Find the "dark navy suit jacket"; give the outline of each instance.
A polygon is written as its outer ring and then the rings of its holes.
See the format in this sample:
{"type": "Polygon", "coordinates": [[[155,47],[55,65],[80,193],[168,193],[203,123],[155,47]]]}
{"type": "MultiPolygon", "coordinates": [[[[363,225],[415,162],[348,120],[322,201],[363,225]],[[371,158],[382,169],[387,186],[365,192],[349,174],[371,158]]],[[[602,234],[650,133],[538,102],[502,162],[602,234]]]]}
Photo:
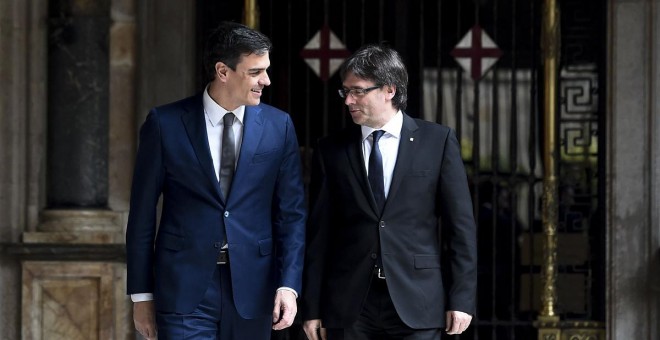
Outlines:
{"type": "Polygon", "coordinates": [[[223,197],[215,174],[208,142],[201,94],[152,109],[140,130],[140,139],[134,173],[126,238],[128,294],[153,292],[157,310],[167,312],[190,313],[201,301],[216,267],[216,260],[222,244],[224,228],[228,241],[232,284],[236,308],[243,318],[271,315],[276,287],[289,287],[301,292],[305,234],[304,227],[306,216],[300,157],[296,136],[290,115],[266,104],[246,107],[242,143],[229,198],[223,197]],[[157,203],[162,193],[162,212],[157,229],[157,203]]]}
{"type": "Polygon", "coordinates": [[[472,204],[458,142],[454,132],[448,127],[410,117],[404,114],[398,154],[388,195],[383,211],[379,212],[369,186],[362,153],[362,138],[360,126],[353,125],[339,133],[321,140],[315,152],[315,167],[312,173],[311,194],[314,202],[309,221],[302,313],[305,320],[321,318],[325,328],[347,328],[357,320],[368,291],[380,245],[387,286],[398,315],[411,328],[442,328],[445,324],[445,311],[454,310],[475,314],[477,274],[476,233],[472,204]],[[443,244],[447,245],[447,252],[443,251],[443,244]]]}

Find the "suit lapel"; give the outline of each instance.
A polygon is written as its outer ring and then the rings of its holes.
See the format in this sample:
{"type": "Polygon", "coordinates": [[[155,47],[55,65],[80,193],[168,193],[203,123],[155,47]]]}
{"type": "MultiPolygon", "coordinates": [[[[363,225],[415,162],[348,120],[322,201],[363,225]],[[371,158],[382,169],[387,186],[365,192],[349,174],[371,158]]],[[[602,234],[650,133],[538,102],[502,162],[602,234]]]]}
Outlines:
{"type": "Polygon", "coordinates": [[[376,215],[380,216],[380,212],[378,208],[369,184],[364,161],[362,149],[362,137],[360,125],[355,125],[348,135],[346,150],[349,161],[355,177],[359,183],[364,193],[365,197],[369,198],[369,203],[376,215]]]}
{"type": "Polygon", "coordinates": [[[261,109],[259,106],[246,106],[243,122],[243,130],[241,146],[238,159],[237,166],[233,180],[232,189],[238,187],[236,184],[240,182],[243,178],[242,174],[248,171],[251,161],[256,151],[262,136],[264,127],[261,109]]]}
{"type": "Polygon", "coordinates": [[[414,120],[406,114],[403,114],[403,123],[400,138],[397,158],[390,187],[384,209],[386,209],[388,204],[396,194],[405,176],[409,171],[411,165],[415,154],[416,147],[419,143],[417,135],[418,127],[414,120]]]}
{"type": "Polygon", "coordinates": [[[202,96],[200,94],[193,100],[189,106],[185,107],[186,113],[181,117],[188,136],[204,174],[205,174],[215,189],[215,192],[220,199],[221,193],[219,183],[216,177],[207,136],[205,117],[203,110],[202,96]]]}

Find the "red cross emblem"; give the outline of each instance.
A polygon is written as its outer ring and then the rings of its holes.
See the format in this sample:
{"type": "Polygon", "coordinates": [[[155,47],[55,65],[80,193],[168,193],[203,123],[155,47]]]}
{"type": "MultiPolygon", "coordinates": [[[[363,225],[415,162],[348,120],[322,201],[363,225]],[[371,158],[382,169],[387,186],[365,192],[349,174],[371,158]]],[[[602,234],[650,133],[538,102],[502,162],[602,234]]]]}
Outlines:
{"type": "Polygon", "coordinates": [[[350,54],[343,44],[330,29],[326,23],[306,45],[300,53],[301,56],[312,70],[324,81],[327,81],[336,71],[340,67],[342,63],[350,54]]]}
{"type": "Polygon", "coordinates": [[[470,73],[472,79],[476,81],[482,78],[491,66],[495,64],[502,54],[502,52],[488,35],[476,24],[462,39],[451,52],[451,54],[466,72],[470,73]]]}

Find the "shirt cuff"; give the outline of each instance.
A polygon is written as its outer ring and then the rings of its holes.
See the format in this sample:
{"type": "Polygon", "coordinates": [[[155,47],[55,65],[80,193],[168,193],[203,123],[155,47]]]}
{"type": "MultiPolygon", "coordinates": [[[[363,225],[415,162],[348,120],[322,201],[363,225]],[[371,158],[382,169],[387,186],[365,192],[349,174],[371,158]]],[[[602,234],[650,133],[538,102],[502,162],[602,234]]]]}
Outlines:
{"type": "Polygon", "coordinates": [[[294,289],[287,287],[281,287],[276,290],[278,291],[284,290],[292,292],[295,296],[297,298],[298,298],[298,294],[294,289]]]}
{"type": "Polygon", "coordinates": [[[140,293],[136,294],[130,294],[132,302],[136,302],[151,301],[153,300],[153,293],[140,293]]]}

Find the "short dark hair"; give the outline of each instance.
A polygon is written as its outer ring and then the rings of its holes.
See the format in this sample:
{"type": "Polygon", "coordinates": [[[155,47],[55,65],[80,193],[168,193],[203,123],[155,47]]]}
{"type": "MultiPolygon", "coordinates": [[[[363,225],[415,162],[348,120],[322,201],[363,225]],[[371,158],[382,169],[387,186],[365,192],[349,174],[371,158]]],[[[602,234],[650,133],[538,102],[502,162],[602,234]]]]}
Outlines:
{"type": "Polygon", "coordinates": [[[243,55],[249,55],[253,53],[260,56],[271,51],[272,44],[269,38],[264,34],[239,23],[225,21],[220,23],[219,26],[212,31],[206,41],[203,59],[204,72],[208,82],[215,78],[215,66],[217,62],[222,62],[233,70],[235,70],[243,55]]]}
{"type": "Polygon", "coordinates": [[[349,72],[360,78],[372,81],[378,86],[394,85],[396,88],[396,93],[392,100],[394,107],[401,110],[405,110],[407,103],[407,96],[408,74],[401,57],[397,51],[384,44],[369,44],[361,47],[341,65],[340,74],[343,81],[349,72]]]}

